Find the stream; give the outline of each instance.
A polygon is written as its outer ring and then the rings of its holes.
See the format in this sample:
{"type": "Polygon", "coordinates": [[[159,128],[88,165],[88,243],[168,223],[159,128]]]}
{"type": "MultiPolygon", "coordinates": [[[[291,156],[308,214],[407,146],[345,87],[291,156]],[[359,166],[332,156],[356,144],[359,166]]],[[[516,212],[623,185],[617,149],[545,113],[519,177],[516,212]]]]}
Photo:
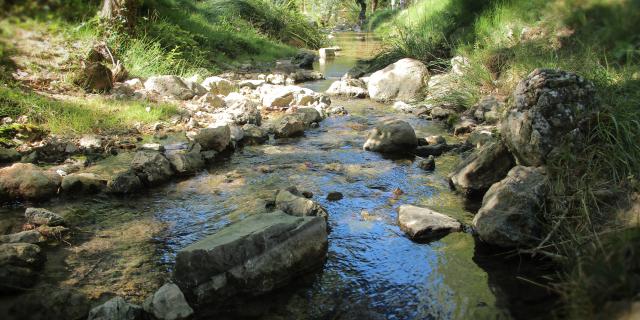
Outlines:
{"type": "MultiPolygon", "coordinates": [[[[326,118],[317,129],[309,129],[304,137],[278,140],[270,144],[244,147],[204,173],[129,197],[120,198],[101,195],[87,198],[51,200],[43,206],[61,214],[77,229],[70,243],[46,249],[48,260],[39,284],[31,292],[46,292],[47,288],[72,287],[93,299],[102,299],[110,292],[139,303],[169,278],[175,254],[178,250],[250,214],[252,201],[270,190],[295,186],[300,190],[307,190],[329,211],[329,244],[327,260],[321,271],[265,298],[267,303],[248,306],[242,315],[270,319],[497,319],[527,318],[536,312],[544,314],[544,310],[530,311],[541,298],[525,282],[518,280],[517,276],[527,277],[527,262],[504,262],[502,257],[483,251],[469,233],[454,233],[431,243],[416,243],[407,238],[396,224],[397,208],[403,204],[427,206],[467,223],[473,219],[473,214],[466,211],[462,198],[449,190],[447,175],[460,160],[458,155],[447,155],[437,158],[435,172],[429,173],[418,168],[412,159],[397,159],[362,150],[367,133],[377,121],[389,118],[398,118],[410,122],[419,137],[441,134],[454,141],[441,124],[394,111],[391,107],[368,100],[344,100],[332,97],[333,105],[343,105],[350,115],[326,118]],[[342,192],[344,199],[329,202],[325,196],[332,191],[342,192]]],[[[341,33],[334,41],[343,49],[336,58],[314,66],[328,78],[303,85],[316,91],[323,91],[355,64],[356,59],[371,56],[380,43],[368,34],[363,42],[354,33],[341,33]]],[[[18,229],[25,206],[0,207],[0,232],[7,233],[18,229]]],[[[0,298],[0,314],[22,299],[18,296],[0,298]]]]}

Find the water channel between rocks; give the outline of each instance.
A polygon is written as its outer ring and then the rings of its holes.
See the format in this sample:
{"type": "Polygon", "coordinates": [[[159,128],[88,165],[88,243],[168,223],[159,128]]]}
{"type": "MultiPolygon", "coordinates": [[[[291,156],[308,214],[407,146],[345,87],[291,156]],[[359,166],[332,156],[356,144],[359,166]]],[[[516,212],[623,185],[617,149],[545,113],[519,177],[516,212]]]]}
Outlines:
{"type": "MultiPolygon", "coordinates": [[[[330,228],[328,258],[321,271],[278,294],[271,308],[262,317],[266,319],[368,319],[368,309],[388,319],[507,319],[519,312],[505,291],[513,291],[512,279],[518,273],[509,268],[497,267],[478,251],[470,234],[456,233],[427,244],[416,243],[406,238],[396,225],[397,207],[404,203],[427,206],[468,223],[473,215],[464,211],[462,198],[450,191],[446,176],[459,160],[457,156],[444,156],[437,159],[435,172],[427,173],[418,168],[412,159],[388,159],[380,155],[362,150],[367,132],[377,121],[387,118],[398,118],[408,121],[421,137],[444,133],[442,125],[396,112],[388,105],[377,104],[369,100],[342,100],[334,98],[332,105],[343,105],[350,115],[330,117],[300,138],[278,140],[273,144],[245,147],[233,154],[225,161],[196,176],[126,198],[99,196],[93,198],[55,200],[42,205],[63,215],[77,230],[71,243],[47,250],[48,261],[39,284],[32,292],[45,292],[46,288],[74,287],[93,299],[110,292],[139,303],[169,277],[175,254],[178,250],[246,216],[252,201],[269,190],[292,187],[313,192],[315,199],[328,209],[330,228]],[[345,197],[339,201],[326,201],[325,196],[332,191],[340,191],[345,197]],[[401,196],[393,196],[396,188],[404,191],[401,196]]],[[[371,55],[378,43],[373,39],[358,41],[355,34],[339,34],[335,41],[344,49],[336,59],[315,67],[326,75],[327,80],[304,84],[309,88],[322,92],[355,63],[356,58],[371,55]]],[[[4,233],[16,228],[22,216],[24,206],[0,207],[0,231],[4,233]]],[[[20,297],[5,297],[0,300],[0,313],[19,301],[20,297]]]]}

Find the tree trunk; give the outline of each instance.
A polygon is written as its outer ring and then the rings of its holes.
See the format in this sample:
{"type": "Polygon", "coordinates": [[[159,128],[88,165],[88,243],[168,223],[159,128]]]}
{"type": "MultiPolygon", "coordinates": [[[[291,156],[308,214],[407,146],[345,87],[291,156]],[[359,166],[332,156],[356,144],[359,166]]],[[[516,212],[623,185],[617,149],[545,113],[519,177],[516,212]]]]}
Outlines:
{"type": "Polygon", "coordinates": [[[356,0],[361,9],[359,15],[359,24],[360,26],[364,25],[364,21],[366,20],[366,1],[364,0],[356,0]]]}
{"type": "Polygon", "coordinates": [[[378,0],[371,0],[371,11],[374,12],[377,10],[378,4],[378,0]]]}
{"type": "Polygon", "coordinates": [[[99,15],[101,19],[109,21],[113,21],[121,19],[123,23],[126,28],[131,29],[135,26],[137,10],[138,8],[138,0],[103,0],[103,5],[99,15]]]}

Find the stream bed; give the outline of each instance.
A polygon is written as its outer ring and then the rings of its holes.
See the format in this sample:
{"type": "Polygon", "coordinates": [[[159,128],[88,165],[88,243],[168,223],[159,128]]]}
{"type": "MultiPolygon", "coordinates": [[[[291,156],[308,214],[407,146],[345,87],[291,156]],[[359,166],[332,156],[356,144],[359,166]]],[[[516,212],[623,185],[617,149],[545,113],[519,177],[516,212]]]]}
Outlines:
{"type": "MultiPolygon", "coordinates": [[[[515,277],[527,274],[527,264],[504,263],[502,258],[481,251],[470,233],[454,233],[431,243],[416,243],[408,239],[396,225],[397,209],[402,204],[427,206],[467,223],[471,222],[473,214],[464,210],[463,198],[450,191],[447,176],[460,159],[458,155],[447,155],[437,158],[435,172],[428,173],[418,168],[412,159],[394,159],[362,150],[367,133],[377,121],[397,117],[410,123],[419,137],[446,133],[443,125],[394,111],[391,107],[368,100],[344,100],[333,98],[333,105],[343,105],[350,115],[331,117],[320,123],[320,127],[308,130],[304,137],[278,140],[270,144],[245,147],[228,156],[227,160],[195,176],[126,198],[104,196],[50,201],[42,205],[63,215],[76,230],[70,243],[46,249],[48,260],[39,285],[28,293],[46,295],[47,290],[65,287],[77,289],[89,298],[103,300],[108,295],[119,294],[131,301],[139,303],[169,278],[175,254],[180,249],[250,214],[252,201],[267,191],[292,186],[312,192],[315,199],[328,210],[330,227],[328,255],[322,270],[268,297],[266,305],[247,306],[244,315],[267,319],[493,319],[528,318],[530,306],[541,298],[515,277]],[[325,196],[332,191],[342,192],[344,199],[329,202],[325,196]]],[[[370,56],[380,44],[368,34],[363,42],[355,34],[343,33],[336,38],[336,44],[343,48],[338,57],[316,66],[328,79],[304,85],[320,93],[355,64],[356,59],[370,56]]],[[[0,232],[17,231],[25,206],[0,207],[0,232]]],[[[0,298],[0,314],[7,312],[25,299],[24,295],[0,298]]]]}

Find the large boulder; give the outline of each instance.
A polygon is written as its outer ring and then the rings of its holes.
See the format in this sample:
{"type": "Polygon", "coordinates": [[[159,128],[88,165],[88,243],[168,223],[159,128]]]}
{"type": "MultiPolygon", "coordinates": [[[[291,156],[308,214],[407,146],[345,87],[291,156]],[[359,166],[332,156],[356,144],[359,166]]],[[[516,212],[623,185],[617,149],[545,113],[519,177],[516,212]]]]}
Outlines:
{"type": "Polygon", "coordinates": [[[138,151],[135,155],[131,165],[136,174],[142,182],[148,185],[156,185],[166,181],[173,176],[174,172],[168,159],[162,154],[156,151],[148,151],[138,151]]]}
{"type": "Polygon", "coordinates": [[[227,107],[223,111],[228,115],[233,123],[238,125],[251,124],[260,125],[262,120],[260,112],[254,102],[242,95],[234,92],[229,94],[224,100],[227,107]]]}
{"type": "Polygon", "coordinates": [[[35,200],[42,200],[54,196],[57,192],[62,178],[57,173],[42,170],[33,164],[16,163],[11,166],[0,169],[0,201],[8,201],[16,199],[35,200]]]}
{"type": "Polygon", "coordinates": [[[483,241],[490,244],[505,247],[531,246],[536,244],[540,239],[541,224],[540,219],[540,211],[545,199],[548,186],[546,171],[543,167],[530,167],[516,166],[510,171],[505,179],[491,186],[483,198],[482,206],[474,218],[473,223],[479,237],[483,241]]]}
{"type": "Polygon", "coordinates": [[[495,142],[487,145],[473,153],[455,168],[453,172],[450,176],[450,183],[454,189],[464,194],[469,198],[480,197],[495,183],[503,179],[515,164],[513,157],[504,144],[500,142],[495,142]]]}
{"type": "Polygon", "coordinates": [[[519,164],[531,166],[543,165],[547,156],[562,140],[565,135],[577,128],[578,124],[591,109],[595,101],[595,89],[592,83],[575,74],[566,71],[543,69],[536,69],[518,84],[514,93],[515,105],[510,109],[507,117],[502,123],[502,138],[516,158],[519,164]]]}
{"type": "Polygon", "coordinates": [[[425,95],[426,88],[429,78],[429,73],[427,67],[420,61],[408,58],[405,58],[398,61],[372,74],[368,82],[368,93],[371,98],[378,101],[401,100],[407,102],[414,102],[422,99],[425,95]]]}
{"type": "Polygon", "coordinates": [[[244,298],[261,295],[284,286],[297,277],[313,271],[324,262],[328,245],[326,223],[322,217],[297,217],[279,211],[271,213],[255,214],[185,248],[178,252],[173,276],[175,281],[193,306],[205,306],[213,308],[222,308],[231,302],[233,297],[244,298]]]}
{"type": "Polygon", "coordinates": [[[364,150],[386,153],[391,153],[410,152],[414,150],[418,144],[418,142],[414,131],[410,124],[404,121],[398,120],[388,120],[377,124],[373,130],[369,134],[367,140],[364,145],[364,150]]]}
{"type": "Polygon", "coordinates": [[[200,145],[204,151],[213,150],[219,152],[224,150],[228,147],[231,140],[231,133],[230,129],[228,125],[211,128],[207,128],[201,129],[198,133],[194,138],[194,141],[200,145]]]}
{"type": "Polygon", "coordinates": [[[154,91],[158,92],[162,96],[164,96],[179,100],[186,100],[190,99],[196,95],[189,87],[180,77],[172,75],[165,75],[163,76],[157,76],[149,78],[144,84],[145,89],[150,91],[154,91]]]}
{"type": "Polygon", "coordinates": [[[288,214],[301,217],[312,216],[319,216],[328,219],[328,212],[321,205],[316,202],[299,195],[293,193],[288,190],[280,190],[276,197],[276,208],[288,214]]]}
{"type": "Polygon", "coordinates": [[[88,316],[87,320],[143,320],[143,311],[140,306],[128,303],[121,297],[117,296],[109,300],[103,304],[91,309],[88,316]]]}
{"type": "Polygon", "coordinates": [[[93,173],[74,173],[64,176],[62,179],[61,188],[64,192],[72,194],[83,193],[97,193],[103,191],[107,186],[107,180],[93,173]]]}
{"type": "Polygon", "coordinates": [[[151,296],[147,298],[143,304],[143,307],[146,312],[154,316],[155,319],[162,320],[176,320],[185,319],[193,314],[193,310],[189,305],[179,287],[175,284],[171,283],[166,283],[151,296]]]}
{"type": "Polygon", "coordinates": [[[368,91],[365,82],[359,79],[345,79],[333,82],[329,88],[326,91],[327,94],[332,95],[344,96],[352,98],[366,98],[368,95],[368,91]]]}
{"type": "Polygon", "coordinates": [[[424,208],[411,205],[401,205],[398,210],[398,224],[401,230],[405,232],[412,240],[429,240],[438,238],[452,232],[458,232],[462,230],[461,224],[455,219],[427,208],[424,208]]]}
{"type": "Polygon", "coordinates": [[[304,134],[305,127],[306,127],[305,123],[301,117],[297,115],[289,115],[284,117],[276,124],[275,129],[275,136],[278,138],[285,138],[299,136],[304,134]]]}
{"type": "Polygon", "coordinates": [[[210,93],[218,95],[218,94],[223,95],[227,95],[232,92],[236,91],[236,87],[234,83],[230,81],[220,77],[212,76],[214,77],[209,77],[204,80],[201,85],[209,91],[210,93]]]}

